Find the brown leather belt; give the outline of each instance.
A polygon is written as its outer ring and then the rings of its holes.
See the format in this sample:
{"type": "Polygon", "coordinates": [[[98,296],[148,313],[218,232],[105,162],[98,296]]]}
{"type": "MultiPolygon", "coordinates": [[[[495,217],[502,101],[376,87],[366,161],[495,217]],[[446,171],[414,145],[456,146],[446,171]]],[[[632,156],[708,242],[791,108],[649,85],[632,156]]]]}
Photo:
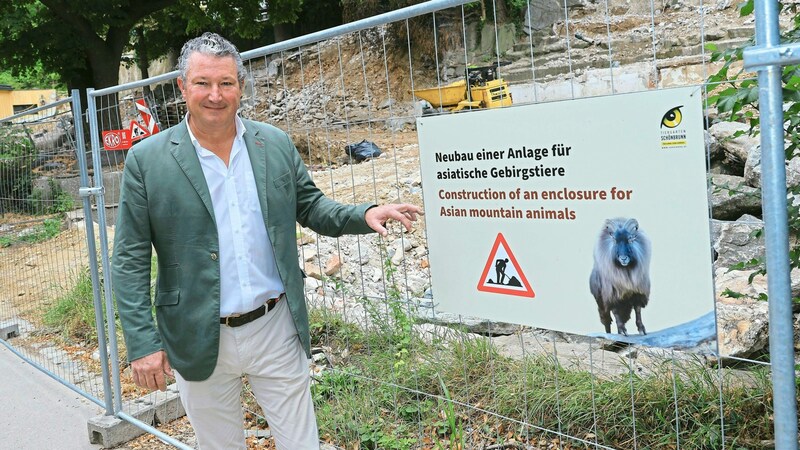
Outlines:
{"type": "Polygon", "coordinates": [[[285,294],[281,294],[279,297],[268,300],[265,304],[260,306],[260,307],[248,312],[239,314],[239,313],[220,318],[220,323],[230,327],[239,327],[255,320],[263,316],[274,308],[276,304],[285,294]]]}

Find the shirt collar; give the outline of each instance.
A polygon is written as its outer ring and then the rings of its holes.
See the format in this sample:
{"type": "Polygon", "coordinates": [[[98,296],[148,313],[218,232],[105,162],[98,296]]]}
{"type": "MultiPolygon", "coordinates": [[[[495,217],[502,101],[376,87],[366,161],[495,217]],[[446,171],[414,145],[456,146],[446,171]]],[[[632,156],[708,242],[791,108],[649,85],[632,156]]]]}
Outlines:
{"type": "MultiPolygon", "coordinates": [[[[195,149],[199,156],[202,156],[210,154],[209,150],[204,149],[196,138],[191,129],[189,125],[189,117],[190,113],[187,113],[184,119],[186,123],[186,127],[188,131],[190,139],[195,149]]],[[[242,139],[244,134],[246,131],[246,127],[241,119],[238,114],[235,116],[236,134],[236,139],[242,139]]]]}

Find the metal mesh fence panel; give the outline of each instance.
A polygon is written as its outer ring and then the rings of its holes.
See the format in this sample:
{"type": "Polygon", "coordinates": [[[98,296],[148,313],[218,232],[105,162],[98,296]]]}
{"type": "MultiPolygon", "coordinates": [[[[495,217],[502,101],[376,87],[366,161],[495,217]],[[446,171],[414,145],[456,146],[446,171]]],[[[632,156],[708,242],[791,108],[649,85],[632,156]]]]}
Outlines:
{"type": "Polygon", "coordinates": [[[3,119],[0,128],[0,238],[2,300],[0,300],[0,327],[4,343],[19,355],[71,388],[102,406],[107,397],[104,392],[103,355],[99,352],[92,278],[87,237],[97,224],[91,216],[87,217],[79,191],[81,187],[81,158],[85,158],[84,138],[81,134],[80,113],[73,110],[73,97],[69,98],[3,119]]]}
{"type": "MultiPolygon", "coordinates": [[[[707,100],[704,108],[710,203],[709,224],[715,241],[696,251],[715,255],[717,338],[694,349],[658,349],[449,313],[437,308],[437,294],[449,286],[432,286],[425,220],[409,233],[392,224],[387,238],[372,235],[331,238],[297,227],[298,262],[308,276],[304,284],[311,313],[313,391],[322,440],[339,448],[768,448],[773,438],[770,366],[764,344],[764,308],[723,292],[729,287],[730,248],[724,245],[732,229],[760,230],[759,205],[748,216],[728,202],[735,195],[757,196],[758,190],[739,174],[745,162],[723,143],[740,138],[739,134],[715,134],[718,112],[707,100]],[[739,346],[742,335],[757,335],[747,347],[739,346]]],[[[402,17],[387,15],[243,53],[248,74],[239,113],[245,117],[273,124],[289,132],[317,185],[330,197],[344,203],[424,202],[416,118],[425,115],[470,114],[489,105],[447,100],[454,82],[469,81],[471,67],[487,67],[508,84],[510,102],[496,105],[500,108],[693,86],[706,98],[724,87],[706,80],[723,66],[709,53],[748,45],[754,27],[725,4],[628,2],[530,3],[514,10],[522,23],[495,19],[504,14],[493,1],[452,7],[431,1],[424,12],[410,7],[402,17]],[[365,141],[374,143],[383,154],[357,155],[347,147],[365,141]]],[[[161,130],[179,123],[187,113],[173,74],[89,93],[96,105],[93,133],[95,163],[103,166],[99,209],[108,212],[106,227],[112,223],[124,150],[102,137],[101,131],[130,129],[142,117],[136,103],[146,105],[161,130]]],[[[131,383],[123,350],[117,356],[123,414],[143,418],[154,402],[131,383]]],[[[248,445],[253,449],[270,442],[268,424],[248,388],[242,393],[248,445]]],[[[192,445],[191,429],[185,422],[161,430],[192,445]]],[[[170,422],[183,414],[179,406],[159,412],[147,424],[170,422]]],[[[759,297],[758,285],[741,286],[746,296],[759,297]]],[[[575,117],[576,128],[591,117],[575,117]]],[[[103,251],[104,268],[111,253],[103,251]]]]}

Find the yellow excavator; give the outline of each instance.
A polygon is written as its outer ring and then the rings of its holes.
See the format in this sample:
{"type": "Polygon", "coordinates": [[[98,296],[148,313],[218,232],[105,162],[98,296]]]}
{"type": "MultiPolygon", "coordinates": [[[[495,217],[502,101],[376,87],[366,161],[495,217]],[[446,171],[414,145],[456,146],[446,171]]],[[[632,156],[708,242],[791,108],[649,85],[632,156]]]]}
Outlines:
{"type": "Polygon", "coordinates": [[[498,63],[493,65],[477,67],[473,66],[465,68],[465,78],[444,86],[413,90],[415,96],[428,102],[434,108],[441,110],[445,109],[454,112],[466,109],[494,108],[512,105],[512,97],[508,87],[508,83],[503,79],[497,76],[498,63]]]}

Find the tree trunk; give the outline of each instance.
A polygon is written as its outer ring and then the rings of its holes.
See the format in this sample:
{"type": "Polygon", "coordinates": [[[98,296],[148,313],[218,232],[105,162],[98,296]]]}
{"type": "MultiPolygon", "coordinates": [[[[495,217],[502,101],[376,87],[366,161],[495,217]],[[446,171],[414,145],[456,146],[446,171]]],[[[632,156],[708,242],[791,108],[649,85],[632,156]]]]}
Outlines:
{"type": "MultiPolygon", "coordinates": [[[[144,34],[144,30],[142,26],[138,26],[135,30],[137,40],[137,44],[135,48],[137,65],[141,73],[141,79],[145,79],[149,78],[149,66],[150,62],[148,50],[147,41],[144,34]]],[[[143,94],[146,98],[150,96],[150,86],[143,86],[143,94]]]]}
{"type": "Polygon", "coordinates": [[[508,21],[508,15],[505,0],[494,0],[495,11],[496,23],[500,24],[508,21]]]}
{"type": "MultiPolygon", "coordinates": [[[[89,55],[93,81],[96,89],[116,86],[119,82],[119,70],[123,48],[128,40],[130,28],[112,28],[108,31],[105,43],[100,48],[95,47],[89,55]]],[[[122,122],[120,116],[118,94],[111,94],[97,98],[97,107],[99,126],[101,130],[118,130],[122,128],[122,122]]]]}
{"type": "Polygon", "coordinates": [[[292,24],[277,24],[273,25],[273,27],[275,42],[279,42],[287,40],[293,37],[292,28],[292,24]]]}
{"type": "MultiPolygon", "coordinates": [[[[101,130],[118,130],[123,128],[119,106],[119,95],[116,93],[97,97],[96,101],[98,124],[101,130]]],[[[121,57],[115,61],[105,62],[101,65],[92,67],[93,71],[93,80],[97,86],[104,87],[111,87],[117,85],[119,81],[119,68],[121,57]]]]}

